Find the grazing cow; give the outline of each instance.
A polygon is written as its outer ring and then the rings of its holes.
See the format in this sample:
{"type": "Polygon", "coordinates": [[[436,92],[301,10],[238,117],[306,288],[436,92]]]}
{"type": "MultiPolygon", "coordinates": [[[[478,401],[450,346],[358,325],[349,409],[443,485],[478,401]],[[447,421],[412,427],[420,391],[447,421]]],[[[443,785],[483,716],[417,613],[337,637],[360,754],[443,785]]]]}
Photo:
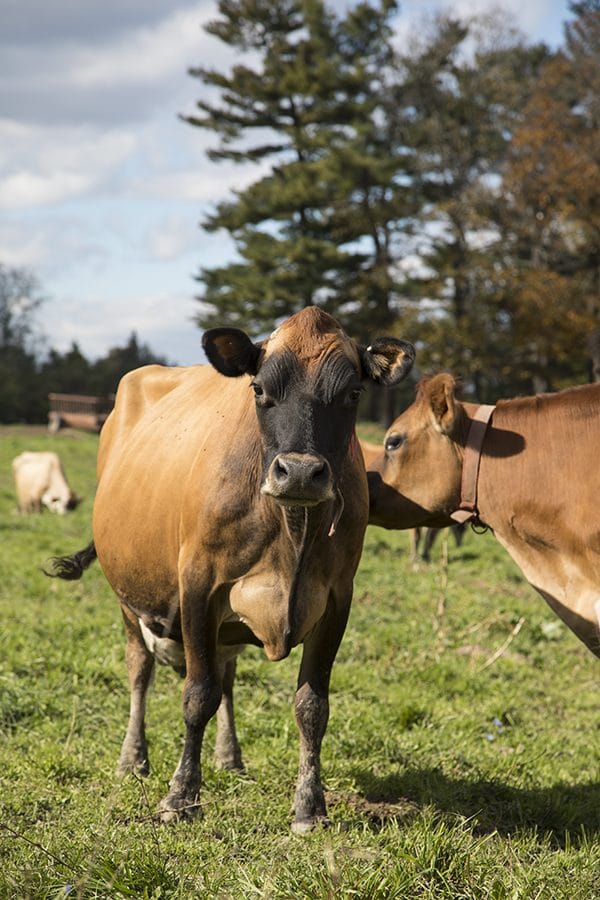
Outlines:
{"type": "Polygon", "coordinates": [[[181,758],[159,810],[164,821],[191,816],[198,810],[201,745],[206,724],[218,710],[217,762],[232,769],[243,764],[234,729],[232,698],[235,658],[246,643],[262,646],[269,660],[283,660],[295,645],[304,643],[294,706],[300,737],[299,775],[294,804],[294,831],[305,831],[327,815],[320,775],[320,748],[327,722],[330,673],[346,623],[368,515],[367,479],[354,429],[362,379],[394,385],[409,372],[414,356],[413,346],[392,338],[380,338],[364,349],[348,338],[334,319],[318,308],[307,307],[283,323],[259,346],[236,328],[216,328],[205,333],[202,344],[211,365],[185,368],[146,367],[126,375],[119,386],[115,407],[101,431],[92,544],[77,555],[56,559],[54,574],[77,578],[96,555],[120,601],[128,640],[127,657],[131,695],[130,720],[120,756],[120,770],[148,772],[148,754],[144,730],[144,708],[155,657],[184,673],[183,713],[186,730],[181,758]]]}
{"type": "Polygon", "coordinates": [[[61,462],[57,454],[49,451],[43,452],[25,451],[15,458],[12,464],[19,509],[21,513],[41,512],[43,506],[55,513],[62,514],[76,507],[80,500],[70,488],[61,462]]]}
{"type": "MultiPolygon", "coordinates": [[[[411,530],[411,546],[410,553],[411,559],[415,562],[421,559],[426,562],[430,561],[431,550],[440,530],[439,528],[427,528],[423,529],[416,527],[411,530]]],[[[368,470],[376,467],[382,451],[380,445],[361,440],[360,444],[366,466],[368,470]]],[[[458,548],[461,544],[464,536],[465,524],[457,523],[449,527],[458,548]]]]}
{"type": "Polygon", "coordinates": [[[442,527],[471,518],[488,526],[518,565],[529,582],[594,654],[600,655],[600,469],[595,463],[600,441],[600,384],[586,385],[551,394],[500,401],[494,408],[458,401],[455,378],[443,373],[420,382],[415,402],[396,419],[387,432],[379,456],[369,460],[370,522],[387,528],[442,527]]]}

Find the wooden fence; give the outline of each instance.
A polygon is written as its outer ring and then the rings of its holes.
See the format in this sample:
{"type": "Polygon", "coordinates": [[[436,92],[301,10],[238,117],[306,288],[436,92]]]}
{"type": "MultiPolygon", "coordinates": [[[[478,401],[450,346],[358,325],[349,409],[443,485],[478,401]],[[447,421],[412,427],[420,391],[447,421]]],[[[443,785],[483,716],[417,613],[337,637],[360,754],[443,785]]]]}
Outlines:
{"type": "Polygon", "coordinates": [[[114,405],[114,395],[103,396],[94,396],[71,394],[49,393],[48,429],[52,433],[56,433],[63,427],[67,426],[88,431],[99,432],[103,424],[114,405]]]}

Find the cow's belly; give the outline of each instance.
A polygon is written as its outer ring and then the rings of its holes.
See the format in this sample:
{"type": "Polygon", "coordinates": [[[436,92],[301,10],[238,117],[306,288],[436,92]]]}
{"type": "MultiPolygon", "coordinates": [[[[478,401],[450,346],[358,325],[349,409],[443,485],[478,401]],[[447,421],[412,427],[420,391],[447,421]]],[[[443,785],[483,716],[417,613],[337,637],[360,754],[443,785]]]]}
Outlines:
{"type": "Polygon", "coordinates": [[[600,657],[600,559],[596,566],[583,556],[579,560],[569,553],[550,548],[537,548],[518,540],[511,540],[509,536],[496,532],[495,536],[510,554],[529,582],[544,598],[556,613],[592,652],[600,657]]]}
{"type": "Polygon", "coordinates": [[[178,531],[176,522],[150,509],[142,510],[134,497],[127,502],[119,503],[113,500],[109,491],[104,491],[100,484],[94,508],[93,535],[98,559],[107,580],[117,595],[133,607],[141,612],[166,614],[172,605],[174,596],[178,594],[178,531]]]}

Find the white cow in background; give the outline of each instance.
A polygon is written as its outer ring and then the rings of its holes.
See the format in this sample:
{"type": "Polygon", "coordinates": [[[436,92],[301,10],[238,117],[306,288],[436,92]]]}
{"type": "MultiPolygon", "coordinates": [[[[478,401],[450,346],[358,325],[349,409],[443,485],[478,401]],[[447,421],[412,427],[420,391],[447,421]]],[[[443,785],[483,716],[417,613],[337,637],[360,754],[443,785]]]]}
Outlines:
{"type": "Polygon", "coordinates": [[[41,512],[43,506],[55,513],[64,514],[67,510],[74,509],[81,500],[70,488],[60,459],[55,452],[47,451],[36,452],[26,451],[15,458],[12,464],[19,509],[21,513],[41,512]]]}

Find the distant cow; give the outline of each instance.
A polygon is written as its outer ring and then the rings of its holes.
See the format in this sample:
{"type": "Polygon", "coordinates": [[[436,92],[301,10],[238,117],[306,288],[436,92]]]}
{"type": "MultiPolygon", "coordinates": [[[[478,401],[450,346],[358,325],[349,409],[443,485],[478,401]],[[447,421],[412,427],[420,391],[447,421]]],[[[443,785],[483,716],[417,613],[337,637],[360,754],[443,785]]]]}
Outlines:
{"type": "Polygon", "coordinates": [[[388,528],[441,527],[472,518],[490,527],[531,584],[593,653],[600,655],[600,466],[596,463],[600,446],[600,384],[586,385],[551,394],[500,401],[494,408],[458,401],[454,377],[442,373],[419,383],[415,402],[395,420],[387,432],[379,456],[369,460],[370,522],[388,528]]]}
{"type": "MultiPolygon", "coordinates": [[[[423,560],[429,562],[432,547],[441,529],[437,528],[423,528],[416,527],[411,530],[411,539],[410,556],[413,561],[423,560]]],[[[360,444],[367,469],[372,468],[372,462],[375,466],[382,452],[381,445],[361,440],[360,444]]],[[[465,525],[457,523],[449,527],[458,548],[461,544],[464,536],[465,525]]]]}
{"type": "Polygon", "coordinates": [[[80,500],[69,486],[61,461],[55,452],[45,451],[36,452],[26,451],[15,458],[12,464],[19,509],[22,513],[39,512],[45,507],[55,513],[62,514],[76,507],[80,500]]]}
{"type": "Polygon", "coordinates": [[[320,749],[327,722],[330,673],[346,623],[368,515],[367,479],[354,429],[362,379],[369,378],[383,384],[395,384],[408,373],[415,355],[411,344],[384,337],[363,348],[347,337],[333,318],[317,308],[307,307],[286,321],[264,342],[256,345],[238,329],[217,328],[204,333],[203,346],[211,365],[185,368],[146,367],[127,374],[119,386],[115,407],[101,431],[98,464],[99,480],[93,519],[94,543],[76,555],[55,560],[57,575],[77,578],[96,556],[120,600],[128,639],[127,656],[131,694],[130,719],[120,758],[120,771],[149,771],[143,712],[155,658],[185,673],[183,708],[186,733],[182,756],[160,808],[163,820],[192,816],[198,809],[201,746],[206,725],[218,710],[217,759],[223,767],[241,767],[241,755],[234,729],[232,698],[235,658],[246,643],[262,646],[269,660],[283,660],[295,645],[304,643],[294,708],[300,735],[300,767],[294,805],[294,831],[306,831],[327,814],[320,775],[320,749]]]}

